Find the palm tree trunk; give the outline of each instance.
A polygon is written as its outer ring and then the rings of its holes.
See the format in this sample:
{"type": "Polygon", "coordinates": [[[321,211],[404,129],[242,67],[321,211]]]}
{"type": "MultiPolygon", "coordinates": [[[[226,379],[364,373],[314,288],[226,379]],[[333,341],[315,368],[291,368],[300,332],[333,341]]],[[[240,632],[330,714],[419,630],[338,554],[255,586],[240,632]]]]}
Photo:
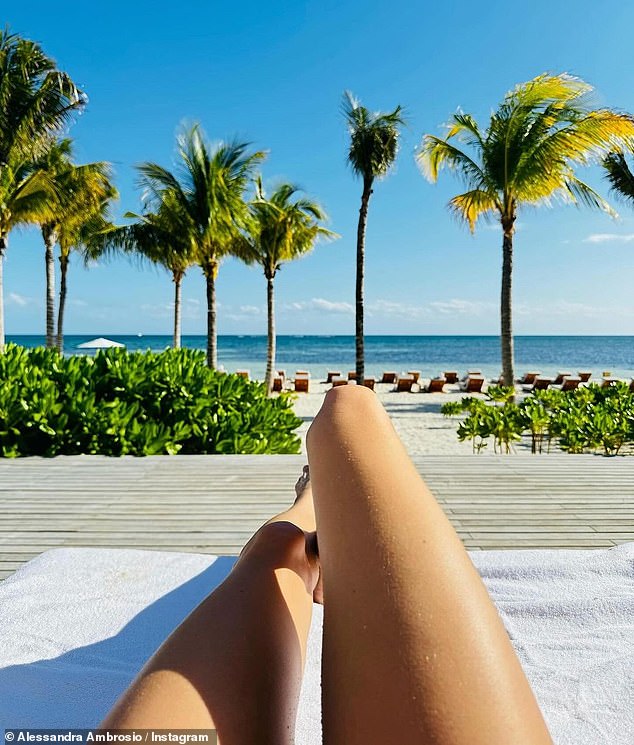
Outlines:
{"type": "Polygon", "coordinates": [[[276,345],[274,308],[274,276],[267,277],[267,332],[268,336],[267,343],[267,362],[265,378],[265,382],[267,393],[271,393],[273,382],[273,375],[275,363],[276,345]]]}
{"type": "Polygon", "coordinates": [[[0,235],[0,353],[4,352],[5,342],[4,319],[3,285],[3,268],[4,254],[7,247],[7,235],[0,235]]]}
{"type": "Polygon", "coordinates": [[[174,293],[174,319],[173,342],[173,348],[177,349],[181,347],[181,285],[183,276],[182,272],[173,271],[174,293]]]}
{"type": "Polygon", "coordinates": [[[63,339],[63,329],[65,305],[67,293],[67,272],[69,261],[68,256],[62,254],[59,258],[60,262],[60,290],[57,325],[57,337],[56,341],[59,352],[63,353],[64,344],[63,339]]]}
{"type": "Polygon", "coordinates": [[[503,254],[500,313],[501,319],[501,341],[502,375],[503,381],[506,386],[514,386],[514,345],[512,327],[512,271],[513,249],[513,228],[514,220],[509,221],[503,221],[503,254]]]}
{"type": "Polygon", "coordinates": [[[216,264],[211,264],[203,270],[206,278],[207,314],[207,364],[212,369],[217,369],[217,350],[216,309],[216,288],[215,286],[218,268],[216,264]]]}
{"type": "Polygon", "coordinates": [[[55,272],[54,257],[55,235],[54,231],[46,227],[42,229],[42,233],[45,244],[46,289],[46,346],[50,348],[55,346],[55,321],[54,317],[55,305],[55,272]]]}
{"type": "Polygon", "coordinates": [[[355,328],[356,350],[356,377],[357,383],[362,385],[365,377],[364,362],[364,263],[366,227],[369,201],[372,193],[372,180],[365,178],[360,208],[357,235],[357,257],[356,280],[356,317],[355,328]]]}

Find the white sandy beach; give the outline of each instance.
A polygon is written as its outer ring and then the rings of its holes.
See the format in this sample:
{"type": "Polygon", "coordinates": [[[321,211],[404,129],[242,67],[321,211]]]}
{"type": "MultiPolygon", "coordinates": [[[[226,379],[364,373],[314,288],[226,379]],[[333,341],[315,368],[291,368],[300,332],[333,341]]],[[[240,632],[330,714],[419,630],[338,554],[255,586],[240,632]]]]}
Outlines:
{"type": "MultiPolygon", "coordinates": [[[[466,394],[453,385],[446,386],[447,393],[397,393],[392,390],[394,386],[390,384],[377,384],[375,393],[387,410],[398,433],[411,455],[435,455],[468,454],[472,452],[471,442],[459,442],[456,433],[459,420],[455,417],[444,417],[440,412],[441,404],[451,401],[459,401],[466,394]]],[[[295,409],[298,416],[304,420],[299,432],[302,437],[302,452],[305,452],[305,434],[322,403],[325,393],[331,386],[311,379],[309,394],[297,394],[295,409]]]]}

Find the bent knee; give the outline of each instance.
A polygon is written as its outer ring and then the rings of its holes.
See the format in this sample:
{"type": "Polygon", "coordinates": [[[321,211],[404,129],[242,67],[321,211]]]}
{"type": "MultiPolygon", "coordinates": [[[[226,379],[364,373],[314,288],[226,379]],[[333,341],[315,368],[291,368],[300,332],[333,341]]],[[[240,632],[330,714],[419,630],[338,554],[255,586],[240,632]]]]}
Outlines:
{"type": "Polygon", "coordinates": [[[322,432],[330,436],[334,430],[341,433],[350,430],[358,430],[386,420],[387,416],[375,393],[364,386],[354,385],[334,387],[326,393],[322,406],[310,427],[307,434],[307,439],[314,442],[322,432]]]}

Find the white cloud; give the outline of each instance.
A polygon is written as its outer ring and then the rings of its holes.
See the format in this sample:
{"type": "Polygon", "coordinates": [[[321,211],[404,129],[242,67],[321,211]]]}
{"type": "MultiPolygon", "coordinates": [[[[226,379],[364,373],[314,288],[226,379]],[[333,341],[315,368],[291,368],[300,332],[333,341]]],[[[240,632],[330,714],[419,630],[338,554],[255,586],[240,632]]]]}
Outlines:
{"type": "Polygon", "coordinates": [[[512,310],[516,316],[530,317],[541,319],[546,318],[595,319],[618,318],[634,318],[634,306],[616,306],[598,305],[598,306],[559,299],[551,302],[533,306],[525,303],[515,303],[512,310]]]}
{"type": "Polygon", "coordinates": [[[21,307],[25,307],[35,303],[35,301],[33,298],[21,295],[17,293],[12,292],[7,295],[7,305],[13,305],[21,307]]]}
{"type": "MultiPolygon", "coordinates": [[[[174,312],[174,302],[157,304],[145,304],[141,305],[141,310],[144,315],[157,319],[162,319],[173,318],[174,312]]],[[[184,298],[181,303],[181,318],[184,320],[196,320],[200,318],[200,300],[191,298],[184,298]]]]}
{"type": "Polygon", "coordinates": [[[429,303],[430,308],[437,312],[447,315],[475,315],[479,316],[490,313],[497,307],[492,303],[477,301],[471,301],[463,299],[454,299],[447,301],[433,301],[429,303]]]}
{"type": "Polygon", "coordinates": [[[77,307],[87,307],[88,305],[89,304],[85,301],[80,299],[71,299],[69,302],[70,305],[77,307]]]}
{"type": "Polygon", "coordinates": [[[244,315],[260,315],[264,310],[259,307],[251,305],[243,305],[239,307],[240,313],[244,315]]]}
{"type": "Polygon", "coordinates": [[[284,306],[284,310],[298,311],[302,312],[315,310],[333,314],[344,314],[349,315],[354,314],[354,308],[352,304],[341,301],[330,301],[323,298],[314,298],[308,301],[293,302],[284,306]]]}
{"type": "Polygon", "coordinates": [[[609,242],[617,242],[626,243],[634,241],[634,233],[625,234],[605,233],[596,233],[588,236],[582,241],[585,243],[597,244],[609,242]]]}
{"type": "Polygon", "coordinates": [[[166,304],[145,304],[141,305],[141,310],[144,314],[154,318],[169,318],[173,313],[173,304],[168,303],[166,304]]]}
{"type": "Polygon", "coordinates": [[[421,320],[431,314],[430,308],[389,300],[380,299],[366,305],[366,310],[369,316],[376,317],[382,317],[397,318],[413,320],[421,320]]]}

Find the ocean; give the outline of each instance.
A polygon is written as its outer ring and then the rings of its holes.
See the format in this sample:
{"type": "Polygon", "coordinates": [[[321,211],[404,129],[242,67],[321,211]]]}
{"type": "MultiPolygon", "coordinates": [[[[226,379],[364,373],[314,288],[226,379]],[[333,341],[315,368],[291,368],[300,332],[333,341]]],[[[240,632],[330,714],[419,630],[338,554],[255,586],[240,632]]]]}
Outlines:
{"type": "MultiPolygon", "coordinates": [[[[501,369],[499,336],[367,336],[365,342],[366,374],[378,376],[385,370],[401,371],[420,370],[424,378],[435,376],[445,370],[455,370],[462,374],[468,369],[481,370],[488,377],[499,376],[501,369]]],[[[536,370],[547,376],[562,371],[574,373],[580,370],[591,370],[597,378],[606,370],[615,376],[627,378],[634,377],[634,336],[516,336],[515,341],[516,374],[520,375],[529,370],[536,370]]],[[[276,367],[292,375],[297,369],[309,369],[314,379],[324,378],[327,370],[337,370],[345,374],[355,366],[354,336],[295,336],[277,336],[276,367]]],[[[266,362],[266,336],[218,336],[218,360],[228,372],[246,368],[256,378],[263,378],[266,362]]],[[[171,345],[171,337],[155,335],[131,336],[105,334],[107,338],[123,343],[129,351],[146,350],[160,351],[171,345]]],[[[44,337],[36,335],[8,336],[7,340],[29,347],[44,345],[44,337]]],[[[77,345],[92,338],[86,335],[69,335],[64,338],[66,354],[78,353],[77,345]]],[[[182,345],[189,348],[206,349],[206,336],[183,336],[182,345]]]]}

